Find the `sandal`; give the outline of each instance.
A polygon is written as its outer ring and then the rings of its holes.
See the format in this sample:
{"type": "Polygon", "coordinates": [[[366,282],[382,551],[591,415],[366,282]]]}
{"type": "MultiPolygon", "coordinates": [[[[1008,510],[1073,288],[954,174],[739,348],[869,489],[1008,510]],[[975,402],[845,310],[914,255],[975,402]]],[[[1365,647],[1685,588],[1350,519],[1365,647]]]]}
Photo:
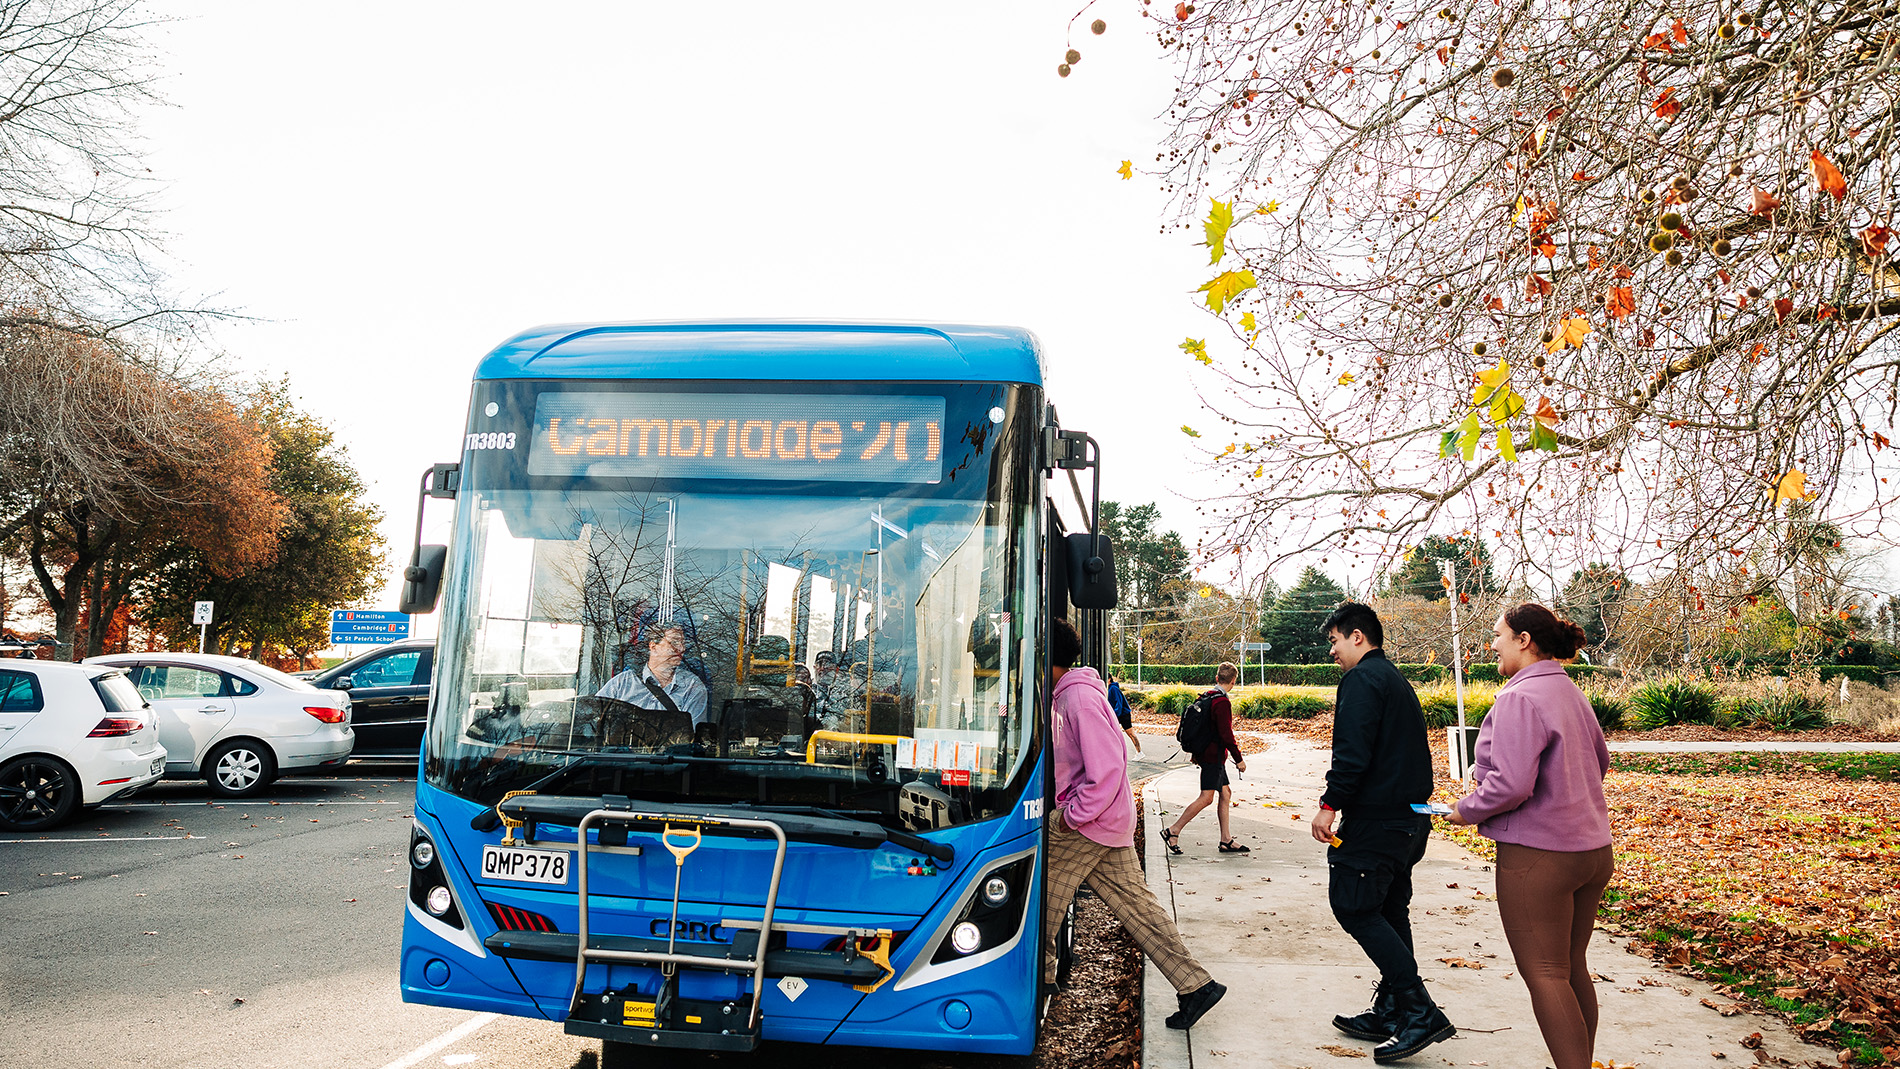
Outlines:
{"type": "Polygon", "coordinates": [[[1244,844],[1240,844],[1234,839],[1221,841],[1218,845],[1219,852],[1228,853],[1250,853],[1250,848],[1244,844]]]}
{"type": "Polygon", "coordinates": [[[1178,855],[1184,853],[1178,844],[1179,834],[1165,828],[1160,830],[1160,836],[1170,853],[1178,855]]]}

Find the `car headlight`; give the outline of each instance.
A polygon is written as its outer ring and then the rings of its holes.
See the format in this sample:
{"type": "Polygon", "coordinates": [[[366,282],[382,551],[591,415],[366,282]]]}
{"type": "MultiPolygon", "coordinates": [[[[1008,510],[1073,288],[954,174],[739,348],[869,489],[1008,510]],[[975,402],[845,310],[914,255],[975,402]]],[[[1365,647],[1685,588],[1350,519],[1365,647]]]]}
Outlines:
{"type": "Polygon", "coordinates": [[[950,938],[952,945],[959,953],[967,955],[976,951],[982,944],[982,932],[975,923],[964,921],[957,924],[952,930],[950,938]]]}
{"type": "Polygon", "coordinates": [[[440,917],[447,913],[453,906],[453,899],[450,891],[446,886],[438,885],[429,890],[426,898],[425,909],[433,916],[440,917]]]}

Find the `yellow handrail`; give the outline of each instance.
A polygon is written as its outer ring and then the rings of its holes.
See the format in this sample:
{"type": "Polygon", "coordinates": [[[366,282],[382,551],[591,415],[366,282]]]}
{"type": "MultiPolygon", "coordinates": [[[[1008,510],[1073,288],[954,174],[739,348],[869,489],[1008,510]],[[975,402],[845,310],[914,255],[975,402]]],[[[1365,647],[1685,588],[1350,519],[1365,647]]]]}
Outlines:
{"type": "Polygon", "coordinates": [[[907,740],[910,737],[879,734],[867,734],[821,730],[812,733],[808,738],[806,757],[806,763],[815,764],[816,745],[820,739],[883,745],[894,745],[907,740]]]}

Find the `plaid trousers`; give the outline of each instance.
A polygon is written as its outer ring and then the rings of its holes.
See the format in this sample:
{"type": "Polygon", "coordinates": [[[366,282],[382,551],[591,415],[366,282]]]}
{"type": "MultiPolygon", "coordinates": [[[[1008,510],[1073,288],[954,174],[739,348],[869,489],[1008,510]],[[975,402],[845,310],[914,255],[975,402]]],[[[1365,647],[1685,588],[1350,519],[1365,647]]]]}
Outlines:
{"type": "Polygon", "coordinates": [[[1051,813],[1046,822],[1047,873],[1045,878],[1042,953],[1044,982],[1054,983],[1057,975],[1056,941],[1067,907],[1084,881],[1106,903],[1144,954],[1152,960],[1178,992],[1185,993],[1202,987],[1213,978],[1187,951],[1172,921],[1148,887],[1133,846],[1108,847],[1064,826],[1060,812],[1051,813]]]}

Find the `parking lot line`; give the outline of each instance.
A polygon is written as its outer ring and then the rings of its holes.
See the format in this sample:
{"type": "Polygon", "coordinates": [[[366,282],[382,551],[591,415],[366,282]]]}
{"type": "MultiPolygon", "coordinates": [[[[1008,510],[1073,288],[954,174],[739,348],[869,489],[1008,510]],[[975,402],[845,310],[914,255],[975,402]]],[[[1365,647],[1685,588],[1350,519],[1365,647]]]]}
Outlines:
{"type": "Polygon", "coordinates": [[[126,843],[130,842],[204,839],[209,837],[190,835],[181,836],[152,836],[120,837],[102,836],[80,839],[28,839],[10,840],[0,839],[0,845],[13,845],[67,843],[126,843]]]}
{"type": "Polygon", "coordinates": [[[123,810],[174,807],[202,808],[212,806],[226,809],[234,807],[267,809],[274,806],[310,805],[317,806],[343,806],[347,805],[370,806],[398,806],[408,808],[413,804],[405,801],[263,801],[247,806],[243,803],[229,802],[181,802],[108,804],[100,806],[99,810],[123,810]]]}
{"type": "Polygon", "coordinates": [[[491,1013],[483,1013],[471,1018],[447,1032],[429,1041],[408,1054],[386,1065],[382,1069],[409,1069],[439,1051],[455,1043],[497,1019],[499,1015],[491,1013]]]}

